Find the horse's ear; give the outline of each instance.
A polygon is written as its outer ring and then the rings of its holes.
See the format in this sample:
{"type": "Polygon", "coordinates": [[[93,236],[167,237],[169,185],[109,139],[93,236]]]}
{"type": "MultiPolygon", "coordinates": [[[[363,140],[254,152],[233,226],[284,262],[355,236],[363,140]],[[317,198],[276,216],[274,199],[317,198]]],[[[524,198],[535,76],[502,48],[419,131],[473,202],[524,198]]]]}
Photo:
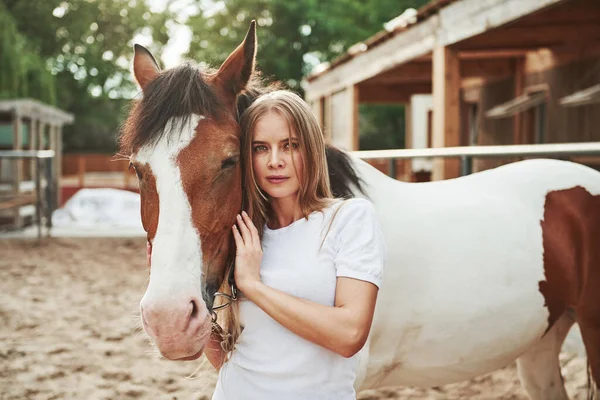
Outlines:
{"type": "Polygon", "coordinates": [[[244,40],[229,56],[221,66],[216,75],[216,79],[220,81],[225,90],[235,95],[244,90],[255,68],[256,48],[256,22],[253,20],[250,25],[248,32],[244,40]]]}
{"type": "Polygon", "coordinates": [[[134,44],[134,54],[133,67],[134,75],[141,89],[144,90],[149,82],[153,80],[159,75],[160,71],[158,64],[152,54],[144,47],[138,44],[134,44]]]}

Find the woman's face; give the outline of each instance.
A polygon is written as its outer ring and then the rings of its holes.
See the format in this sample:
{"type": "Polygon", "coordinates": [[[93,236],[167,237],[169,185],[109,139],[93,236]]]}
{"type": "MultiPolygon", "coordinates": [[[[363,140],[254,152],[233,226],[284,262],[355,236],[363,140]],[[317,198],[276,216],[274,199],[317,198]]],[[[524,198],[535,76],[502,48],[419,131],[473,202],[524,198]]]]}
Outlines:
{"type": "Polygon", "coordinates": [[[300,179],[304,167],[298,141],[295,132],[291,132],[286,119],[277,113],[271,111],[258,120],[254,128],[252,144],[252,155],[254,174],[259,187],[273,199],[281,199],[291,196],[296,196],[300,187],[300,179]]]}

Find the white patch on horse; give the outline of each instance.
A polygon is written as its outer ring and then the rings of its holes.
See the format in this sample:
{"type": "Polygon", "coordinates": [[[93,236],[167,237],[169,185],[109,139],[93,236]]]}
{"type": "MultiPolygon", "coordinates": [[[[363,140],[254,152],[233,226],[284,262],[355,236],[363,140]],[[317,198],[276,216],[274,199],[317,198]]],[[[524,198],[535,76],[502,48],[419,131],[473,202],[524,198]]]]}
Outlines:
{"type": "Polygon", "coordinates": [[[387,264],[379,293],[369,342],[362,354],[357,374],[356,388],[365,389],[383,386],[435,386],[469,379],[508,365],[538,342],[548,327],[548,312],[543,295],[539,292],[539,282],[545,280],[542,228],[546,196],[549,192],[583,186],[592,194],[600,194],[600,180],[597,172],[577,164],[552,160],[532,160],[508,165],[457,179],[416,185],[392,180],[363,161],[353,158],[354,166],[363,180],[369,197],[375,203],[388,244],[387,264]]]}
{"type": "Polygon", "coordinates": [[[200,238],[192,220],[191,206],[182,184],[180,169],[177,160],[179,154],[191,141],[195,136],[195,130],[199,122],[204,116],[192,115],[184,125],[180,118],[170,120],[166,125],[164,135],[157,143],[143,146],[134,157],[138,162],[150,165],[155,178],[159,201],[159,212],[157,230],[152,243],[152,261],[150,282],[143,301],[156,301],[167,300],[183,288],[194,291],[199,291],[201,287],[200,282],[202,270],[200,260],[202,259],[200,238]]]}

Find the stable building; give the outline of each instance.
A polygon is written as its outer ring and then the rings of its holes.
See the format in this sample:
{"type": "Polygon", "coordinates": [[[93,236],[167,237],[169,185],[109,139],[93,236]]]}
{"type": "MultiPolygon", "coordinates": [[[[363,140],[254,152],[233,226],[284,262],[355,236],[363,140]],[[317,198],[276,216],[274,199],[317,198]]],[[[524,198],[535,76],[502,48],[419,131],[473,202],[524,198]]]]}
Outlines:
{"type": "MultiPolygon", "coordinates": [[[[348,150],[358,150],[358,105],[362,103],[402,104],[406,105],[406,148],[581,142],[600,141],[600,0],[435,0],[415,12],[408,12],[390,21],[385,30],[351,47],[347,53],[330,64],[320,66],[305,81],[305,96],[331,142],[348,150]]],[[[461,174],[460,159],[438,159],[433,161],[417,160],[400,164],[398,179],[413,180],[418,173],[430,172],[433,180],[453,178],[461,174]]],[[[498,159],[476,160],[468,166],[468,171],[487,169],[509,161],[498,159]]],[[[576,160],[600,168],[597,159],[576,160]]]]}

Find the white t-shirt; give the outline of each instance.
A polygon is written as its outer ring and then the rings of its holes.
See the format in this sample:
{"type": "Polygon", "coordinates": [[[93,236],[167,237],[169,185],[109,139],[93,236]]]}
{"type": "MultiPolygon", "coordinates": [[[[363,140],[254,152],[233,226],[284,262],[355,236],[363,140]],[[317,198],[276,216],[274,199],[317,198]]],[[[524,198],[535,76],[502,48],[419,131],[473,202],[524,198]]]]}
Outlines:
{"type": "MultiPolygon", "coordinates": [[[[336,284],[336,277],[349,277],[370,282],[380,286],[385,254],[384,238],[373,205],[365,199],[352,199],[344,202],[337,202],[320,212],[314,212],[306,219],[302,218],[283,228],[275,230],[265,227],[262,243],[263,247],[263,258],[260,271],[262,281],[267,285],[297,297],[334,307],[336,284]],[[321,243],[336,209],[341,206],[320,250],[321,243]]],[[[355,399],[354,385],[357,356],[346,358],[298,336],[279,324],[252,302],[242,297],[240,301],[240,319],[244,327],[230,359],[220,370],[213,400],[345,400],[355,399]]]]}

